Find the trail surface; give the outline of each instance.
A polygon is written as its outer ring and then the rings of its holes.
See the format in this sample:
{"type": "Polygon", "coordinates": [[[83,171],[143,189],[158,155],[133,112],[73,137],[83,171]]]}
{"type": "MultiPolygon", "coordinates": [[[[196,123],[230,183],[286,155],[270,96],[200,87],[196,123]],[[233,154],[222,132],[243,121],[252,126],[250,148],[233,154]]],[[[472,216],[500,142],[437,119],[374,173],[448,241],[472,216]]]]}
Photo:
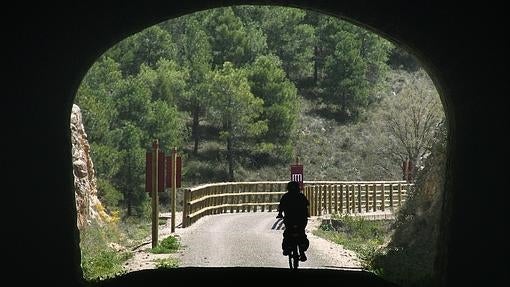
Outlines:
{"type": "MultiPolygon", "coordinates": [[[[176,226],[175,233],[170,233],[170,221],[160,228],[160,240],[170,235],[178,236],[183,248],[176,254],[153,254],[148,251],[150,244],[136,251],[134,257],[125,264],[127,271],[155,268],[154,261],[160,258],[173,257],[179,259],[179,267],[269,267],[288,268],[288,262],[286,257],[282,255],[281,244],[284,226],[281,220],[275,218],[276,212],[268,212],[264,213],[231,213],[207,216],[201,219],[188,228],[180,228],[180,216],[176,216],[176,226]]],[[[310,241],[310,246],[307,252],[308,261],[300,263],[300,268],[328,268],[361,269],[361,265],[354,252],[345,249],[341,246],[311,234],[313,230],[319,226],[320,218],[310,218],[307,228],[307,235],[310,241]]]]}

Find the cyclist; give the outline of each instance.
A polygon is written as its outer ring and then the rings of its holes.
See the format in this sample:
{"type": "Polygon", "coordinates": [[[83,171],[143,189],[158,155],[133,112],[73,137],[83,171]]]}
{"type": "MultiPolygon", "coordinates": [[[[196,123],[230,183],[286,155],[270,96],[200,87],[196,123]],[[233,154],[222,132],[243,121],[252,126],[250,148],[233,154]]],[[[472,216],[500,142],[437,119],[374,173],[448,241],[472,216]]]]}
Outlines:
{"type": "Polygon", "coordinates": [[[289,243],[290,239],[291,227],[296,227],[298,235],[297,241],[299,249],[299,261],[306,261],[307,259],[305,252],[308,248],[309,244],[305,231],[309,215],[308,209],[309,205],[309,201],[301,191],[299,183],[295,181],[290,181],[287,185],[287,192],[281,197],[278,208],[278,213],[277,218],[283,218],[285,229],[283,233],[283,239],[282,243],[283,255],[287,256],[290,252],[289,243]]]}

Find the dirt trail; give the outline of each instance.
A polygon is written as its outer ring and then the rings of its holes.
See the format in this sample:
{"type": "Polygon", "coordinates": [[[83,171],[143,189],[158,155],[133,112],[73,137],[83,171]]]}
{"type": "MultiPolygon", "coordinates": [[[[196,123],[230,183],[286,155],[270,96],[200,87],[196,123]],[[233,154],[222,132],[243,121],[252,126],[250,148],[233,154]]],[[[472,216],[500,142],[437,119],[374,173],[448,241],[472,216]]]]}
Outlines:
{"type": "MultiPolygon", "coordinates": [[[[160,226],[159,235],[160,240],[172,235],[177,237],[183,246],[181,250],[172,254],[154,254],[149,251],[151,247],[150,236],[144,244],[134,249],[134,256],[123,266],[127,272],[146,269],[155,269],[157,260],[171,257],[177,259],[180,267],[193,266],[229,266],[266,267],[287,268],[286,259],[282,256],[280,246],[283,229],[279,227],[275,218],[276,213],[258,213],[224,214],[204,217],[190,227],[182,228],[181,223],[182,213],[177,213],[175,233],[171,234],[171,221],[167,220],[165,225],[160,226]]],[[[301,264],[302,268],[328,268],[361,269],[361,264],[355,253],[340,246],[312,234],[312,231],[318,227],[321,221],[320,217],[312,217],[307,227],[307,234],[310,241],[310,248],[307,253],[309,260],[301,264]]]]}

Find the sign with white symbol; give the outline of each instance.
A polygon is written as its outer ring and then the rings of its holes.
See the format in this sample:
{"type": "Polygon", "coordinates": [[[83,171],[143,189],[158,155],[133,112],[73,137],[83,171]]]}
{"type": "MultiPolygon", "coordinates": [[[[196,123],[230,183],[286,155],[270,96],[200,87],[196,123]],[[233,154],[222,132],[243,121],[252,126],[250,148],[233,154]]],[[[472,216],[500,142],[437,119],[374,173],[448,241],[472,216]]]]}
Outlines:
{"type": "Polygon", "coordinates": [[[301,191],[303,188],[303,165],[297,164],[293,165],[291,165],[291,181],[295,181],[299,183],[300,185],[301,191]]]}

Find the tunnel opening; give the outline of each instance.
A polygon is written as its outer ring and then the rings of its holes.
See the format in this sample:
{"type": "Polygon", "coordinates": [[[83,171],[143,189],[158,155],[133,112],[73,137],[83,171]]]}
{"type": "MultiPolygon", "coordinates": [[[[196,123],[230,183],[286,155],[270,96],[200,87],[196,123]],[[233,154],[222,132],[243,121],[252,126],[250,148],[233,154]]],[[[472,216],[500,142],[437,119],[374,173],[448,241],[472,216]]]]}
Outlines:
{"type": "MultiPolygon", "coordinates": [[[[103,103],[93,102],[98,100],[96,99],[87,98],[84,95],[82,102],[84,102],[91,107],[96,106],[101,106],[103,105],[110,108],[104,108],[99,112],[107,113],[109,112],[118,113],[114,115],[109,115],[110,121],[115,118],[116,119],[123,118],[127,122],[130,117],[128,114],[129,109],[134,107],[143,109],[144,105],[139,103],[147,103],[147,93],[155,93],[149,88],[145,91],[142,89],[145,87],[139,87],[144,85],[149,86],[153,85],[154,86],[159,85],[159,91],[160,95],[158,95],[156,100],[162,100],[160,101],[169,100],[164,97],[174,97],[178,96],[179,92],[183,92],[186,88],[182,88],[187,85],[184,83],[179,83],[179,79],[185,77],[179,70],[176,66],[172,66],[172,63],[161,63],[156,60],[158,56],[154,54],[154,58],[152,59],[152,63],[150,63],[144,67],[138,66],[135,64],[137,59],[135,52],[135,56],[131,57],[133,58],[124,61],[128,63],[127,66],[122,68],[117,71],[114,68],[116,65],[115,61],[111,62],[111,58],[107,59],[103,56],[103,63],[102,61],[103,68],[102,72],[109,72],[102,75],[100,70],[97,76],[93,76],[89,76],[89,78],[93,78],[90,82],[106,80],[110,77],[117,77],[122,79],[126,73],[133,77],[129,78],[134,82],[136,82],[139,86],[134,85],[130,85],[128,82],[120,84],[116,83],[114,85],[120,87],[120,89],[124,89],[125,95],[113,95],[123,99],[131,99],[125,96],[127,95],[133,95],[137,93],[143,97],[138,99],[133,103],[128,101],[123,105],[124,110],[119,111],[115,111],[111,107],[117,105],[114,103],[103,103]],[[165,79],[162,77],[158,78],[157,71],[158,67],[165,71],[163,72],[168,72],[172,73],[172,78],[176,82],[164,83],[165,79]],[[175,91],[169,92],[166,90],[170,89],[175,88],[175,86],[181,86],[181,91],[175,91]],[[157,81],[151,83],[151,77],[157,81]],[[144,92],[146,97],[144,100],[143,96],[144,92]],[[98,76],[99,75],[104,76],[102,77],[98,76]],[[141,76],[138,79],[137,76],[141,76]],[[143,81],[147,81],[144,84],[143,81]],[[165,91],[168,93],[165,95],[165,91]],[[135,70],[139,70],[135,72],[135,70]],[[142,82],[142,84],[139,83],[142,82]]],[[[342,107],[342,108],[330,108],[333,104],[328,105],[328,100],[332,100],[324,96],[318,96],[314,93],[321,93],[316,91],[315,91],[308,94],[308,100],[315,98],[320,99],[319,105],[318,103],[309,104],[308,110],[309,108],[308,115],[319,115],[330,121],[325,121],[323,125],[319,124],[323,129],[329,122],[330,126],[332,122],[340,122],[344,124],[353,120],[349,117],[355,117],[355,113],[363,114],[363,111],[356,111],[356,107],[351,107],[348,109],[343,108],[347,106],[346,102],[349,100],[343,99],[341,104],[336,103],[342,107]],[[326,102],[326,104],[323,103],[326,102]]],[[[288,172],[287,171],[286,165],[293,156],[297,154],[303,159],[309,162],[305,163],[310,166],[310,171],[315,171],[319,170],[325,167],[318,168],[312,167],[317,163],[312,162],[314,158],[316,159],[317,157],[306,157],[303,155],[309,153],[309,151],[303,150],[303,146],[298,150],[293,152],[289,152],[284,149],[287,148],[283,145],[275,148],[274,146],[282,143],[276,143],[267,141],[265,146],[261,146],[262,152],[258,151],[254,153],[257,157],[261,158],[278,159],[278,157],[273,154],[268,153],[267,150],[271,149],[280,151],[282,153],[287,152],[287,155],[283,158],[288,161],[277,170],[282,172],[275,172],[274,170],[266,171],[266,174],[278,176],[274,180],[278,180],[286,177],[288,172]]],[[[421,74],[408,71],[411,76],[407,76],[406,80],[404,75],[400,80],[395,81],[396,84],[400,81],[407,82],[408,86],[403,85],[406,89],[398,88],[392,92],[398,91],[398,93],[404,94],[407,88],[407,93],[412,95],[414,93],[409,89],[423,89],[421,90],[429,92],[430,88],[434,88],[432,82],[427,78],[428,76],[422,72],[421,74]],[[418,83],[418,85],[412,86],[409,82],[418,83]],[[417,87],[420,85],[424,85],[427,87],[417,87]],[[425,85],[424,82],[428,82],[425,85]]],[[[317,69],[312,69],[312,72],[308,71],[309,75],[303,79],[299,79],[299,73],[306,73],[297,69],[293,70],[292,64],[289,64],[289,66],[285,68],[282,68],[282,70],[289,80],[291,78],[289,70],[291,70],[295,73],[294,77],[298,79],[294,79],[295,85],[298,86],[298,84],[302,90],[306,85],[310,85],[310,82],[315,82],[316,86],[319,80],[316,78],[320,78],[320,72],[317,71],[317,69]]],[[[198,148],[196,148],[196,141],[191,148],[191,146],[186,150],[183,149],[183,152],[187,152],[195,155],[197,159],[206,159],[215,158],[216,160],[219,158],[223,158],[224,154],[229,152],[225,147],[223,153],[214,150],[214,147],[218,148],[218,143],[209,143],[213,148],[209,149],[208,151],[201,154],[195,154],[195,150],[198,153],[198,148]]],[[[409,60],[409,56],[401,51],[395,51],[391,60],[402,65],[407,65],[406,69],[411,70],[416,70],[416,60],[409,60]],[[407,61],[401,59],[405,58],[407,61]]],[[[348,178],[355,177],[359,180],[365,179],[367,177],[378,177],[376,176],[382,177],[382,175],[378,175],[376,171],[368,169],[363,171],[359,171],[361,170],[354,168],[350,170],[348,169],[351,173],[344,173],[343,178],[344,180],[348,178]],[[361,173],[364,172],[364,174],[361,173]]],[[[118,126],[116,127],[123,130],[118,130],[115,132],[122,134],[122,133],[130,135],[129,139],[133,141],[140,140],[141,138],[145,138],[147,143],[150,137],[137,135],[137,129],[132,125],[128,125],[131,123],[125,123],[125,125],[120,128],[118,126]]],[[[222,71],[224,73],[217,76],[218,81],[222,80],[224,81],[228,80],[228,77],[224,76],[228,73],[235,74],[241,74],[240,70],[236,70],[235,61],[237,60],[233,60],[234,65],[231,67],[227,67],[220,65],[221,61],[221,57],[216,57],[220,59],[214,60],[213,58],[212,62],[217,61],[218,63],[216,66],[217,69],[222,71]],[[219,78],[223,75],[224,79],[219,78]],[[228,69],[231,69],[230,72],[228,69]]],[[[117,193],[114,189],[116,189],[114,185],[110,182],[103,182],[99,184],[102,185],[103,189],[110,189],[111,194],[107,195],[103,194],[103,198],[107,198],[107,196],[109,200],[120,202],[119,197],[121,197],[117,189],[117,193]]],[[[223,166],[219,165],[219,170],[217,167],[217,174],[219,179],[225,181],[233,180],[234,179],[232,175],[234,174],[230,169],[225,166],[229,165],[226,162],[223,166]],[[225,170],[230,170],[226,173],[225,170]]],[[[317,174],[310,173],[306,175],[311,179],[316,180],[323,180],[332,175],[333,174],[337,174],[340,172],[337,170],[332,170],[325,173],[316,172],[317,174]]],[[[389,170],[393,177],[397,177],[401,176],[401,171],[400,162],[398,162],[398,165],[391,167],[381,167],[381,162],[377,165],[379,169],[385,170],[389,170]]],[[[180,136],[175,136],[180,133],[182,137],[184,133],[183,131],[179,132],[170,136],[167,135],[169,140],[164,143],[167,149],[178,144],[179,144],[175,139],[180,136]]],[[[340,66],[337,61],[335,66],[335,60],[340,61],[339,57],[331,57],[327,59],[323,59],[325,62],[329,61],[329,66],[324,64],[322,68],[325,69],[327,67],[334,71],[334,67],[340,66]]],[[[357,145],[363,145],[358,142],[348,142],[352,140],[352,136],[344,136],[341,138],[346,139],[339,149],[351,147],[357,145]]],[[[215,133],[222,130],[225,127],[222,125],[215,126],[211,125],[211,126],[206,127],[206,136],[210,136],[215,133]]],[[[159,33],[162,32],[155,29],[151,29],[153,31],[146,33],[155,39],[165,39],[164,33],[159,33]]],[[[360,151],[361,157],[356,159],[351,159],[351,162],[343,163],[346,166],[352,165],[352,162],[367,160],[369,156],[360,151]]],[[[178,110],[172,110],[172,106],[168,106],[166,110],[158,110],[157,112],[168,115],[176,112],[178,110]]],[[[404,154],[415,159],[421,158],[425,159],[426,158],[425,154],[421,154],[420,156],[416,156],[416,153],[412,153],[407,151],[404,154]]],[[[332,91],[340,89],[348,89],[348,86],[340,87],[332,85],[331,87],[324,88],[319,88],[319,89],[332,91]]],[[[108,88],[108,86],[104,86],[105,90],[101,92],[109,96],[117,92],[113,90],[108,88]]],[[[402,107],[396,106],[396,103],[386,103],[386,106],[392,108],[397,111],[401,111],[402,107]]],[[[138,192],[140,192],[140,184],[132,183],[116,179],[118,183],[119,182],[123,182],[128,186],[138,186],[138,192]]],[[[427,106],[423,103],[420,104],[412,99],[408,99],[407,104],[409,105],[418,103],[417,108],[427,106]]],[[[261,66],[264,67],[263,65],[271,65],[270,58],[266,56],[265,61],[261,60],[261,66]]],[[[110,163],[103,163],[103,166],[107,166],[112,164],[112,162],[115,162],[122,157],[115,158],[115,156],[111,156],[114,158],[110,158],[110,163]]],[[[169,122],[172,122],[174,127],[179,125],[178,120],[169,116],[168,119],[170,119],[169,122]]],[[[256,166],[265,164],[263,160],[255,160],[255,162],[248,163],[256,166]]],[[[241,177],[244,178],[248,177],[249,172],[245,171],[240,172],[241,177]]],[[[377,142],[373,139],[365,139],[364,143],[369,143],[376,144],[377,142]]],[[[112,154],[118,151],[111,150],[105,149],[107,150],[103,150],[104,154],[112,154]]],[[[127,195],[132,196],[135,191],[131,191],[125,194],[121,194],[123,199],[127,195]]],[[[331,82],[340,81],[339,79],[327,79],[322,81],[325,83],[329,80],[331,85],[331,82]]],[[[140,114],[131,118],[133,119],[138,119],[142,118],[144,114],[140,114]]],[[[165,46],[160,50],[163,50],[162,53],[167,53],[171,55],[172,51],[165,51],[165,46]]],[[[159,105],[154,105],[154,109],[161,108],[161,102],[159,102],[159,105]]],[[[348,131],[342,130],[337,132],[345,135],[348,131]]],[[[326,22],[324,29],[332,29],[326,22]]],[[[201,167],[203,170],[203,167],[197,166],[195,172],[200,171],[201,167]]],[[[125,54],[121,53],[119,55],[115,55],[119,58],[122,58],[125,54]]],[[[241,56],[236,59],[241,62],[243,61],[243,56],[241,56]]],[[[316,155],[319,155],[325,151],[315,151],[316,155]]],[[[95,125],[100,127],[101,123],[99,119],[95,125]]],[[[124,149],[126,151],[130,150],[130,146],[125,146],[124,149]]],[[[381,130],[381,127],[373,127],[373,130],[381,130]]],[[[140,170],[140,161],[138,155],[138,170],[140,170]]],[[[139,144],[136,152],[140,153],[140,144],[139,144]]],[[[444,131],[444,142],[446,142],[446,132],[444,131]]],[[[77,93],[80,94],[80,89],[87,89],[81,86],[77,93]]],[[[378,117],[384,117],[384,113],[380,113],[378,117]]],[[[246,150],[237,151],[237,153],[247,152],[246,150]]],[[[259,74],[255,74],[254,78],[262,76],[259,74]]],[[[410,158],[398,158],[405,161],[410,158]]],[[[334,166],[334,164],[331,164],[324,166],[329,167],[334,166]]],[[[229,130],[223,130],[224,134],[229,132],[229,130]]],[[[318,49],[314,47],[310,50],[315,51],[318,49]]],[[[338,157],[333,157],[338,162],[338,158],[341,156],[336,156],[338,157]]],[[[152,52],[156,53],[154,50],[150,51],[150,48],[148,54],[152,52]]],[[[241,79],[235,79],[235,81],[244,81],[241,79]]],[[[198,165],[200,161],[195,161],[195,164],[198,165]]],[[[115,50],[114,52],[110,52],[110,55],[115,54],[115,50]]],[[[369,108],[366,107],[362,107],[361,110],[369,108]]],[[[143,207],[139,212],[143,213],[143,207]]],[[[126,44],[126,46],[133,45],[135,44],[126,44]]],[[[91,109],[85,111],[90,112],[93,110],[91,109]]],[[[231,53],[235,55],[236,50],[231,53]]],[[[123,141],[127,139],[122,137],[121,137],[123,141]]],[[[306,69],[306,67],[301,67],[301,69],[306,69]]],[[[100,147],[105,148],[105,144],[100,147]]],[[[117,47],[121,46],[123,44],[119,44],[117,47]]],[[[101,134],[99,132],[92,134],[101,134]]],[[[316,62],[312,67],[317,65],[316,62]]],[[[156,109],[151,112],[155,113],[156,109]]],[[[375,65],[373,62],[369,64],[375,65]]],[[[306,96],[302,98],[306,100],[306,96]]],[[[266,115],[270,113],[266,111],[266,115]]],[[[406,148],[410,149],[410,145],[406,148]]],[[[130,206],[128,210],[132,210],[130,206]]],[[[381,179],[379,178],[371,178],[374,179],[381,179]]],[[[159,24],[163,26],[166,24],[159,24]]],[[[252,35],[251,39],[254,41],[252,35]]],[[[249,55],[245,57],[250,58],[249,55]]],[[[375,102],[377,100],[371,99],[375,102]]],[[[193,158],[191,155],[190,157],[192,160],[193,158]]],[[[150,40],[149,37],[145,38],[150,40]]],[[[194,182],[197,183],[203,183],[201,182],[194,182]]],[[[278,51],[272,51],[276,53],[278,51]]],[[[251,62],[254,62],[253,58],[251,62]]],[[[81,92],[85,94],[87,92],[81,92]]],[[[379,97],[383,97],[380,94],[379,97]]],[[[440,102],[438,106],[441,106],[440,102]]],[[[156,125],[153,122],[152,125],[156,125]]],[[[130,173],[127,170],[126,173],[130,173]]],[[[138,178],[140,175],[138,172],[138,178]]],[[[438,184],[442,186],[442,183],[438,184]]],[[[403,102],[401,101],[395,101],[398,102],[403,102]]],[[[387,163],[386,161],[382,164],[387,163]]],[[[259,7],[264,7],[263,5],[259,7]]],[[[320,71],[320,66],[318,70],[320,71]]],[[[438,103],[436,101],[436,106],[438,103]]],[[[443,148],[446,150],[446,147],[443,148]]],[[[359,49],[360,51],[363,49],[359,49]]],[[[112,80],[113,82],[116,80],[112,80]]],[[[309,123],[312,121],[308,121],[309,123]]],[[[193,72],[194,70],[190,71],[193,72]]],[[[367,79],[364,80],[368,81],[367,79]]],[[[152,120],[156,121],[155,119],[152,120]]],[[[121,48],[118,49],[121,50],[121,48]]],[[[365,51],[367,53],[369,52],[365,51]]],[[[179,87],[176,88],[179,89],[179,87]]],[[[151,125],[147,124],[149,126],[151,125]]],[[[105,130],[102,131],[105,132],[105,130]]]]}

